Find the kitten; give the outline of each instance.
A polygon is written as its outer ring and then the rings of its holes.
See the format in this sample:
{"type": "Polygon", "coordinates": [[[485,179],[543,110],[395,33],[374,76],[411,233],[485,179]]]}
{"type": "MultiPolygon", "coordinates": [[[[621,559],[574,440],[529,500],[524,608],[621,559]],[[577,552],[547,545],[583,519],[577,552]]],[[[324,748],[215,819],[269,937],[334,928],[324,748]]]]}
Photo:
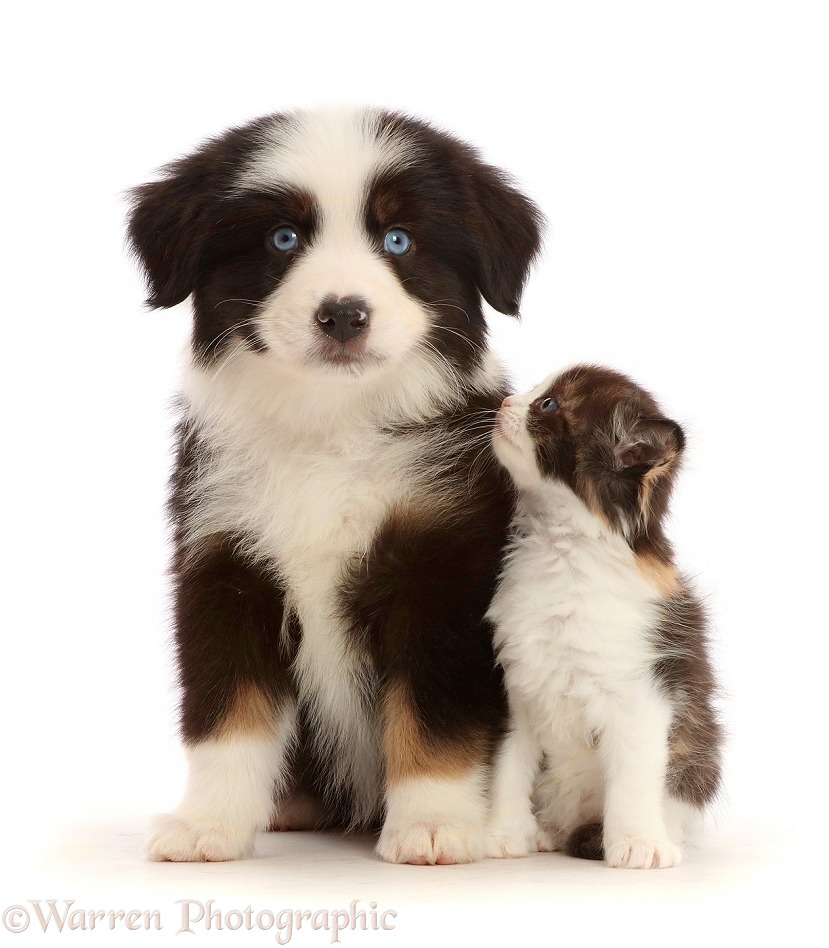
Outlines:
{"type": "Polygon", "coordinates": [[[538,846],[629,868],[664,868],[680,863],[682,839],[690,819],[715,797],[720,783],[721,730],[712,703],[716,687],[706,645],[706,620],[702,606],[674,565],[673,551],[662,528],[685,440],[680,426],[663,415],[653,398],[629,379],[608,369],[582,365],[547,380],[526,395],[507,397],[498,413],[493,438],[496,455],[512,476],[519,493],[512,538],[488,617],[506,676],[514,728],[501,747],[495,770],[489,850],[492,856],[522,855],[538,846]],[[534,784],[538,837],[530,799],[534,784]]]}

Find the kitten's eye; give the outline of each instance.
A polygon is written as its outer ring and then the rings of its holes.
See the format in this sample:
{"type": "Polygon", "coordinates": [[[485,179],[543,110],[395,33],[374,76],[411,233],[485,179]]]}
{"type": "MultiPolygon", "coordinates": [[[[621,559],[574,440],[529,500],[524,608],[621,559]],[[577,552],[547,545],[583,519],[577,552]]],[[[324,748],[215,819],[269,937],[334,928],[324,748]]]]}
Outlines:
{"type": "Polygon", "coordinates": [[[551,413],[557,411],[560,407],[557,401],[551,397],[547,397],[539,405],[539,411],[546,413],[551,413]]]}
{"type": "Polygon", "coordinates": [[[294,228],[287,226],[281,226],[271,236],[271,242],[274,248],[281,252],[288,252],[296,249],[299,245],[299,238],[294,228]]]}
{"type": "Polygon", "coordinates": [[[396,228],[388,231],[385,236],[384,241],[384,248],[389,254],[401,256],[407,253],[411,247],[412,241],[410,236],[406,231],[396,228]]]}

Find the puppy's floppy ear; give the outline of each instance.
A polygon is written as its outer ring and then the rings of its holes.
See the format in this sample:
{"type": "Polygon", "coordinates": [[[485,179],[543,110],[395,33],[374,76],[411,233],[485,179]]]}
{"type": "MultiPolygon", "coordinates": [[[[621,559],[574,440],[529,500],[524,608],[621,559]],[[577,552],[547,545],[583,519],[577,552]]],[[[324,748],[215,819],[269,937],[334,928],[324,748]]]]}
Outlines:
{"type": "Polygon", "coordinates": [[[479,209],[472,238],[475,242],[477,254],[477,284],[482,295],[495,310],[508,315],[517,315],[522,294],[530,266],[540,249],[543,216],[535,204],[517,190],[503,173],[482,163],[476,163],[470,182],[475,192],[479,209]]]}
{"type": "Polygon", "coordinates": [[[617,469],[624,470],[636,467],[653,468],[670,464],[680,456],[685,444],[684,432],[678,423],[668,419],[645,419],[638,420],[631,430],[620,433],[614,448],[614,454],[617,469]]]}
{"type": "Polygon", "coordinates": [[[154,308],[168,308],[184,300],[192,292],[198,269],[201,245],[216,217],[215,207],[228,192],[235,175],[255,144],[257,133],[264,127],[278,120],[280,116],[272,116],[227,132],[221,136],[208,141],[194,153],[161,169],[162,179],[134,188],[130,194],[132,207],[129,219],[128,240],[146,275],[150,291],[147,303],[154,308]]]}
{"type": "Polygon", "coordinates": [[[136,187],[131,193],[132,204],[128,232],[129,242],[145,273],[150,291],[147,302],[152,308],[168,308],[184,300],[192,292],[198,256],[198,247],[203,229],[203,203],[206,197],[198,176],[188,174],[183,162],[166,168],[166,179],[136,187]]]}

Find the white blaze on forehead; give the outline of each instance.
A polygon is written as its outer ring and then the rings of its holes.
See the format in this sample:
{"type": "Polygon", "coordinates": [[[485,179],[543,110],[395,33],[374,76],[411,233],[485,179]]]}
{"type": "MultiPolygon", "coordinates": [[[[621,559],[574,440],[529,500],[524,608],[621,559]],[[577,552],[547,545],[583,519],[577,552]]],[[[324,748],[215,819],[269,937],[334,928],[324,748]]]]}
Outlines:
{"type": "Polygon", "coordinates": [[[239,187],[248,189],[288,185],[309,191],[317,200],[324,218],[344,212],[353,217],[358,212],[372,179],[384,170],[398,168],[411,162],[415,153],[415,142],[398,128],[388,128],[379,110],[332,108],[308,112],[297,112],[274,120],[273,126],[263,134],[262,146],[240,178],[239,187]]]}
{"type": "Polygon", "coordinates": [[[548,391],[559,374],[552,373],[526,393],[508,396],[496,417],[498,422],[493,432],[493,446],[496,457],[509,472],[520,491],[529,491],[544,483],[544,479],[536,458],[536,446],[527,429],[527,419],[531,405],[548,391]]]}
{"type": "MultiPolygon", "coordinates": [[[[427,332],[432,316],[427,306],[406,292],[383,250],[382,242],[367,233],[365,207],[368,191],[378,174],[410,164],[419,151],[413,136],[378,109],[337,109],[295,113],[275,118],[259,135],[259,145],[237,183],[239,193],[289,187],[306,192],[316,204],[317,224],[310,239],[301,234],[302,249],[259,311],[258,330],[272,356],[295,366],[318,365],[323,338],[314,315],[323,299],[355,297],[366,302],[372,323],[365,338],[364,355],[379,362],[399,362],[427,332]]],[[[275,219],[274,226],[292,222],[275,219]]]]}
{"type": "Polygon", "coordinates": [[[554,372],[549,375],[541,382],[536,385],[531,391],[527,393],[525,397],[528,404],[545,394],[550,388],[560,373],[554,372]]]}

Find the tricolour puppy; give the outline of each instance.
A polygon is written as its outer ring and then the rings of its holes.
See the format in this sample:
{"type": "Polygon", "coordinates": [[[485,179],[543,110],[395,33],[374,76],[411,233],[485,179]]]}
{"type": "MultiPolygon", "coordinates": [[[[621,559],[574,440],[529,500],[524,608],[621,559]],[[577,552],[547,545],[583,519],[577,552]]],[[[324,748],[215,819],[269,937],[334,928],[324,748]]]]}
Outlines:
{"type": "Polygon", "coordinates": [[[250,854],[256,829],[339,822],[357,828],[383,824],[377,852],[388,861],[422,863],[464,862],[482,856],[488,767],[504,724],[505,700],[484,619],[513,507],[512,487],[490,454],[490,423],[506,392],[503,374],[487,349],[481,295],[498,311],[514,315],[539,239],[539,212],[469,147],[417,120],[370,109],[272,115],[221,135],[135,191],[129,238],[150,282],[150,306],[168,308],[191,296],[195,320],[181,403],[178,461],[172,485],[176,639],[182,699],[181,725],[190,765],[188,788],[178,810],[158,821],[147,847],[153,859],[226,860],[250,854]]]}

